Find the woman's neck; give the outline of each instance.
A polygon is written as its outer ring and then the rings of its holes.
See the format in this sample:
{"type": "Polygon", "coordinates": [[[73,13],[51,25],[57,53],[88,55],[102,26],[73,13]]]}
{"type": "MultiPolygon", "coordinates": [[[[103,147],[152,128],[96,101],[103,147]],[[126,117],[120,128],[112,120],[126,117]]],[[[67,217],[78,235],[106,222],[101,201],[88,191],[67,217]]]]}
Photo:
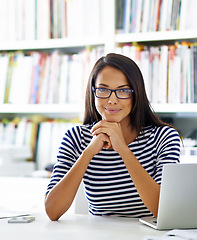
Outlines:
{"type": "Polygon", "coordinates": [[[125,125],[125,123],[122,127],[122,130],[125,141],[127,145],[134,141],[137,137],[137,133],[136,129],[129,124],[130,125],[125,125]]]}

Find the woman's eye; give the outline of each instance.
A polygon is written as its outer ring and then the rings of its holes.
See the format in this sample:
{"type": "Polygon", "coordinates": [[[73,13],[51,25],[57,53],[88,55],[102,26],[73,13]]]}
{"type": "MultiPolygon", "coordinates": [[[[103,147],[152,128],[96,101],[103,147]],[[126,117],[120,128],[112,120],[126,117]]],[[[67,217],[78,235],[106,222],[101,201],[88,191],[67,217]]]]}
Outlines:
{"type": "Polygon", "coordinates": [[[99,90],[98,88],[99,92],[107,92],[109,90],[104,88],[99,88],[99,90]]]}
{"type": "Polygon", "coordinates": [[[120,89],[119,92],[126,93],[127,93],[131,90],[129,89],[120,89]]]}

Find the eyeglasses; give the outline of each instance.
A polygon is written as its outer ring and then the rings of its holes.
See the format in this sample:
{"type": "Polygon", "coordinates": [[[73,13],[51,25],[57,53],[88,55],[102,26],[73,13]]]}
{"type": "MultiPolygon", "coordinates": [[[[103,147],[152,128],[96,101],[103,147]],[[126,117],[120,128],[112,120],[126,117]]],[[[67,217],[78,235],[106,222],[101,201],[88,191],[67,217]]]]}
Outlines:
{"type": "Polygon", "coordinates": [[[112,92],[114,92],[117,98],[120,99],[128,99],[132,97],[132,92],[133,94],[134,90],[125,88],[119,89],[114,90],[106,88],[96,88],[92,87],[92,89],[94,93],[97,98],[104,98],[102,99],[109,98],[111,96],[112,92]]]}

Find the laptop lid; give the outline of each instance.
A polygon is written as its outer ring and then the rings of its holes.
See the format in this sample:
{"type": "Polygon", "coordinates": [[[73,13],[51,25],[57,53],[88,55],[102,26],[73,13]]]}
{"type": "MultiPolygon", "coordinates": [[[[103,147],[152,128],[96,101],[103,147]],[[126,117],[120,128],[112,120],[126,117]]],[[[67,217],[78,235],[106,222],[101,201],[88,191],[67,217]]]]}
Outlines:
{"type": "MultiPolygon", "coordinates": [[[[197,228],[197,164],[168,164],[164,166],[162,176],[162,182],[161,186],[158,212],[157,223],[155,228],[159,229],[190,228],[197,228]]],[[[149,221],[149,227],[151,225],[149,221]]]]}

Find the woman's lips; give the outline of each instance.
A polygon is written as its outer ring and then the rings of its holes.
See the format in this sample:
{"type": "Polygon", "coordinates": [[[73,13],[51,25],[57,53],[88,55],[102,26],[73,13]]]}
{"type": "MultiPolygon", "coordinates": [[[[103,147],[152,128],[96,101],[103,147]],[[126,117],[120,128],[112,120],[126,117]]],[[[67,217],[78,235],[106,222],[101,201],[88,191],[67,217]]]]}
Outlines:
{"type": "Polygon", "coordinates": [[[114,108],[115,109],[109,108],[105,108],[108,113],[113,114],[117,113],[121,110],[120,109],[114,108]]]}

